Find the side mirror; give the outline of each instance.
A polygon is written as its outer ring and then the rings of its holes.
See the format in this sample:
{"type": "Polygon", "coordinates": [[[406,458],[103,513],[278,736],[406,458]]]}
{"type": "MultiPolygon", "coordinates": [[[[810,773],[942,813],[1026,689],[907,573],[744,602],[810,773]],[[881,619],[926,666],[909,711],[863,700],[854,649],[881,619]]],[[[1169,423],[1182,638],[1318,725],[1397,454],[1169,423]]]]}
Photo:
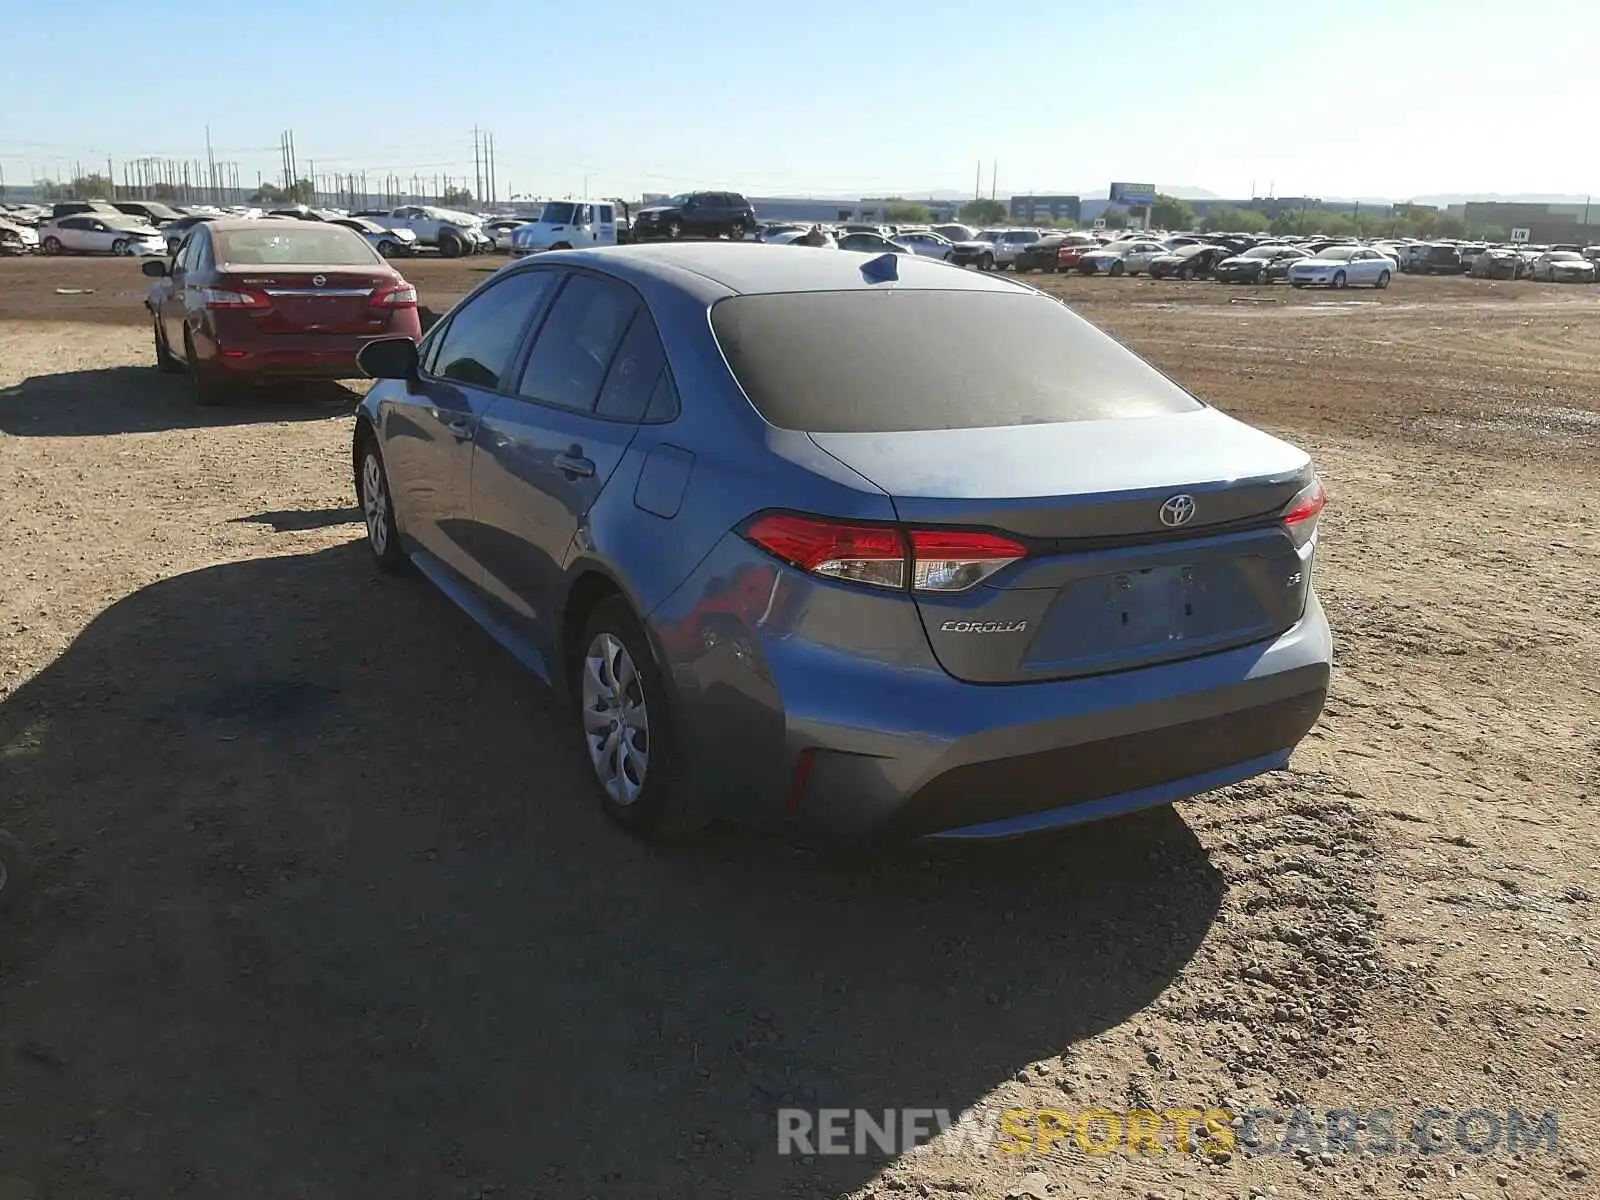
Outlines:
{"type": "Polygon", "coordinates": [[[417,377],[419,365],[416,343],[407,337],[379,338],[366,343],[358,353],[357,362],[364,374],[370,378],[409,381],[417,377]]]}
{"type": "Polygon", "coordinates": [[[146,259],[141,266],[141,270],[144,275],[153,278],[163,278],[169,275],[167,262],[159,259],[146,259]]]}

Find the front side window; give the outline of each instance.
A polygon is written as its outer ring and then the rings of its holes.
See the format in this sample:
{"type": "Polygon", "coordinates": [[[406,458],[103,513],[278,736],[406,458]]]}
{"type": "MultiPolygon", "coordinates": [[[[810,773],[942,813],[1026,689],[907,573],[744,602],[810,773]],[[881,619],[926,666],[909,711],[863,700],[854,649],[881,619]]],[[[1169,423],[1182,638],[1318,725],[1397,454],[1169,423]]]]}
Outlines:
{"type": "Polygon", "coordinates": [[[551,271],[525,271],[514,274],[482,292],[453,314],[449,325],[440,338],[430,371],[436,377],[491,390],[499,387],[527,325],[550,292],[556,273],[551,271]]]}

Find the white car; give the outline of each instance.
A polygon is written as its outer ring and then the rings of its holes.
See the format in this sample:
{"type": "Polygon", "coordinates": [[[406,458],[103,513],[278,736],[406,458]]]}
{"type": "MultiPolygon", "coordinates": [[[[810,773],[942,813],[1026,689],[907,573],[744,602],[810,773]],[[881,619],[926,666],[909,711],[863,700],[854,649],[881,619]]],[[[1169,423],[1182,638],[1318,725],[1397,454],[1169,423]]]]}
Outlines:
{"type": "Polygon", "coordinates": [[[408,229],[415,234],[418,245],[437,248],[442,257],[457,257],[481,252],[493,248],[493,242],[483,230],[480,219],[470,214],[430,206],[405,205],[394,208],[388,215],[367,217],[378,225],[393,230],[408,229]]]}
{"type": "Polygon", "coordinates": [[[1328,247],[1314,256],[1292,263],[1288,272],[1288,281],[1293,287],[1326,286],[1341,289],[1351,285],[1369,285],[1380,289],[1388,287],[1396,267],[1395,262],[1376,249],[1355,245],[1328,247]]]}
{"type": "Polygon", "coordinates": [[[515,230],[526,223],[524,219],[511,217],[497,217],[486,219],[482,227],[485,234],[491,239],[492,247],[495,251],[510,251],[512,243],[512,236],[515,230]]]}
{"type": "Polygon", "coordinates": [[[164,236],[140,218],[113,214],[91,213],[78,213],[43,223],[38,229],[41,250],[47,255],[67,252],[90,253],[106,253],[130,256],[165,256],[168,252],[164,236]]]}
{"type": "Polygon", "coordinates": [[[367,218],[349,217],[339,217],[330,222],[350,229],[362,235],[373,248],[384,258],[414,255],[417,248],[417,236],[410,229],[400,228],[392,229],[382,226],[367,218]]]}
{"type": "Polygon", "coordinates": [[[1148,269],[1150,262],[1158,256],[1169,253],[1170,248],[1159,241],[1142,239],[1127,239],[1112,243],[1082,255],[1079,260],[1079,271],[1085,274],[1133,275],[1148,269]]]}
{"type": "Polygon", "coordinates": [[[0,219],[0,255],[19,255],[36,251],[39,246],[39,237],[36,229],[30,226],[6,219],[0,219]]]}
{"type": "Polygon", "coordinates": [[[890,240],[907,248],[917,255],[947,261],[952,257],[953,243],[948,239],[930,231],[915,231],[896,235],[890,240]]]}

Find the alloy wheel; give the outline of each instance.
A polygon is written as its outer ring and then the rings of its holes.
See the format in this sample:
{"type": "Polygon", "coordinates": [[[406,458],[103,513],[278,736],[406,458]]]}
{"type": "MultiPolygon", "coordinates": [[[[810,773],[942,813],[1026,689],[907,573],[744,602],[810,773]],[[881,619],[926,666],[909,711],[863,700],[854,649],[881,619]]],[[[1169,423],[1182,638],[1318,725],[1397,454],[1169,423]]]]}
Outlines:
{"type": "Polygon", "coordinates": [[[586,652],[581,687],[581,708],[585,739],[591,764],[603,789],[615,804],[626,807],[637,801],[646,781],[650,755],[649,716],[639,672],[623,642],[607,631],[595,635],[586,652]]]}
{"type": "Polygon", "coordinates": [[[388,500],[382,468],[376,453],[369,451],[363,459],[361,497],[365,521],[370,542],[375,553],[381,557],[387,552],[389,539],[388,500]]]}

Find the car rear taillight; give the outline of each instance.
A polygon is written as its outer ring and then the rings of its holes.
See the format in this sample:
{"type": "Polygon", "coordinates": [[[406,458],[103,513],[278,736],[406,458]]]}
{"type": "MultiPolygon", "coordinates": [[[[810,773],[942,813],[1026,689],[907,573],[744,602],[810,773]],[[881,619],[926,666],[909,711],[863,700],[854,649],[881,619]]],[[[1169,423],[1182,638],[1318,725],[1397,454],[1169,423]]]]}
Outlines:
{"type": "Polygon", "coordinates": [[[1290,503],[1282,519],[1297,548],[1305,546],[1315,534],[1320,516],[1326,505],[1326,492],[1319,477],[1314,477],[1311,483],[1301,490],[1290,503]]]}
{"type": "Polygon", "coordinates": [[[416,307],[418,303],[418,295],[414,286],[402,280],[380,286],[374,293],[370,301],[371,307],[416,307]]]}
{"type": "Polygon", "coordinates": [[[259,292],[204,287],[196,289],[206,309],[264,309],[272,307],[271,302],[265,295],[259,292]]]}
{"type": "Polygon", "coordinates": [[[964,591],[1027,555],[1026,547],[1011,539],[987,532],[955,530],[911,530],[910,535],[913,559],[913,590],[947,593],[964,591]]]}
{"type": "Polygon", "coordinates": [[[770,514],[753,519],[742,531],[744,537],[776,557],[810,573],[834,579],[889,589],[950,594],[966,591],[1027,554],[1026,547],[1010,538],[982,531],[923,529],[903,530],[891,525],[862,525],[791,514],[770,514]]]}

